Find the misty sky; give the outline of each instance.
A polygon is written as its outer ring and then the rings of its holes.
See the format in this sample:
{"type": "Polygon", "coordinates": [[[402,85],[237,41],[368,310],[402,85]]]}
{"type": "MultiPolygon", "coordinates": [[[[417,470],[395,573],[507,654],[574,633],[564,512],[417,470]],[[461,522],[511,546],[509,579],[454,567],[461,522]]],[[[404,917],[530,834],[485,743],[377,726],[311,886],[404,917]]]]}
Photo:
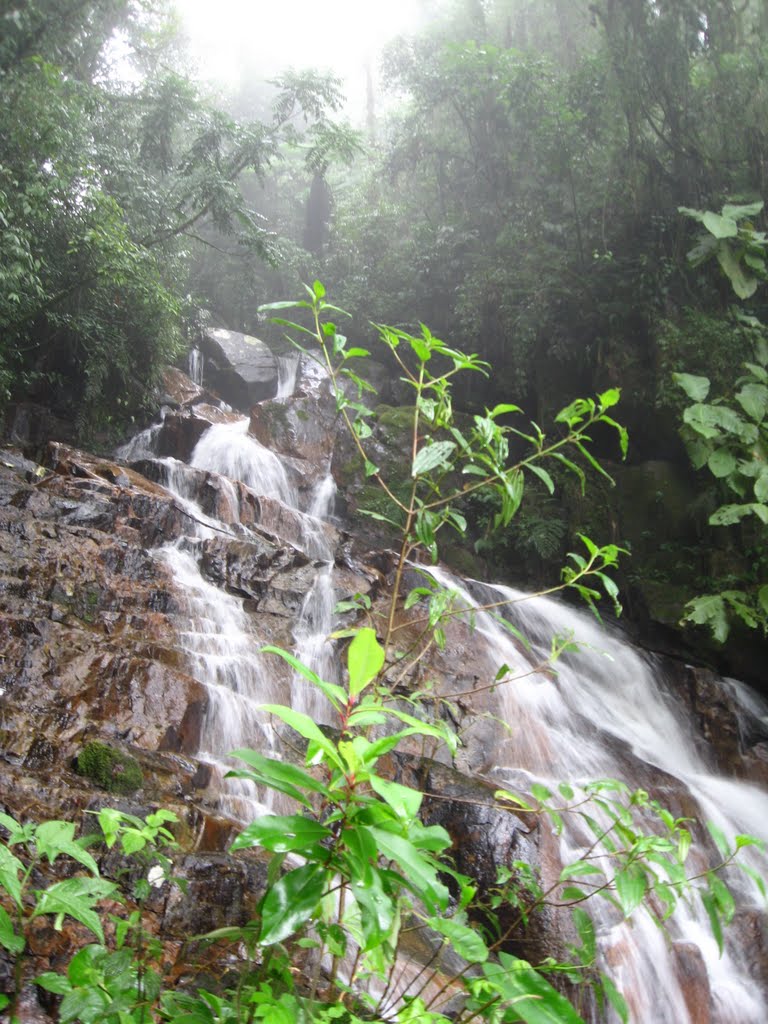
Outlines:
{"type": "Polygon", "coordinates": [[[267,78],[288,66],[329,68],[345,80],[349,91],[364,93],[364,64],[375,57],[382,45],[392,36],[416,27],[419,4],[414,0],[327,0],[175,0],[189,38],[190,49],[199,66],[200,75],[231,86],[237,85],[241,66],[253,66],[267,78]]]}

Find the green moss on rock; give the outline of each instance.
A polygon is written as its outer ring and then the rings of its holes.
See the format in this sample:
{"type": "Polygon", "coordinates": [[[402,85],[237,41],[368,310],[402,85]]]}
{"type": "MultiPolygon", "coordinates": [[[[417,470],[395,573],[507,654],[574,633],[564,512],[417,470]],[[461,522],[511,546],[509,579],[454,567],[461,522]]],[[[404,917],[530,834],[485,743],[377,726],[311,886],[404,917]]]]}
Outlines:
{"type": "Polygon", "coordinates": [[[77,772],[107,791],[124,795],[133,793],[143,785],[143,774],[137,760],[103,743],[95,741],[87,744],[77,757],[77,772]]]}

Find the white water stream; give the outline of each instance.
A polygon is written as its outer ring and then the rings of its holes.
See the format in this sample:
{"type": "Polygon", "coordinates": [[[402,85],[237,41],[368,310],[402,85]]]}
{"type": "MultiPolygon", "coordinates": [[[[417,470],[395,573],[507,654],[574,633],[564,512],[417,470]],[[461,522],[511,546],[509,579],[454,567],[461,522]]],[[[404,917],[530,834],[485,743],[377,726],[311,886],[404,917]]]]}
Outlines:
{"type": "MultiPolygon", "coordinates": [[[[689,721],[676,707],[653,659],[597,626],[593,619],[548,599],[525,600],[519,591],[462,583],[440,570],[433,570],[436,581],[459,592],[469,607],[488,600],[512,602],[503,611],[532,643],[532,655],[522,653],[519,643],[488,614],[476,612],[477,670],[487,682],[504,663],[521,679],[500,686],[497,714],[511,726],[511,739],[490,757],[492,774],[511,788],[536,781],[552,786],[563,780],[579,783],[602,777],[623,777],[621,751],[682,781],[704,817],[715,821],[728,837],[747,832],[768,839],[768,795],[753,785],[713,774],[701,756],[689,721]],[[546,659],[553,636],[573,633],[583,649],[558,661],[557,672],[531,672],[531,663],[546,659]]],[[[268,754],[276,747],[272,725],[258,705],[269,702],[290,703],[322,723],[327,712],[323,698],[300,677],[294,678],[288,694],[259,650],[265,641],[259,634],[259,617],[245,611],[243,600],[206,581],[199,566],[201,542],[223,533],[247,538],[247,529],[213,520],[196,504],[184,464],[166,458],[162,478],[191,514],[189,535],[158,554],[172,570],[186,605],[178,618],[179,638],[189,673],[207,688],[208,702],[198,757],[211,765],[224,810],[245,821],[262,812],[270,796],[239,780],[223,780],[229,750],[248,746],[268,754]]],[[[339,669],[330,635],[334,627],[333,555],[322,523],[334,513],[335,486],[329,472],[318,478],[302,509],[294,470],[248,434],[248,419],[209,427],[191,456],[191,466],[217,475],[217,487],[237,518],[240,498],[234,480],[273,502],[271,528],[280,533],[281,516],[290,514],[294,535],[289,539],[314,561],[316,570],[293,626],[296,655],[326,679],[339,681],[339,669]]],[[[596,919],[604,965],[630,1002],[632,1024],[765,1024],[768,1008],[740,962],[738,949],[728,949],[721,958],[700,906],[682,906],[668,926],[673,942],[691,944],[707,967],[713,1016],[700,1020],[690,1015],[665,935],[642,910],[630,926],[606,905],[596,919]]],[[[565,829],[558,852],[563,863],[577,859],[587,840],[583,834],[565,829]]],[[[158,428],[152,428],[120,453],[126,458],[150,457],[158,428]]],[[[746,721],[766,714],[760,700],[731,683],[746,721]]],[[[281,385],[289,395],[295,382],[295,367],[281,368],[281,385]]],[[[740,884],[741,907],[756,905],[755,892],[740,884]]]]}
{"type": "MultiPolygon", "coordinates": [[[[680,780],[699,808],[701,821],[713,821],[732,843],[736,835],[749,834],[768,841],[768,793],[744,781],[714,774],[701,756],[692,720],[674,701],[665,687],[660,663],[599,626],[593,617],[547,598],[532,598],[511,588],[472,583],[472,590],[442,569],[432,569],[432,576],[443,586],[459,593],[461,602],[474,611],[475,631],[484,637],[492,664],[509,666],[512,681],[499,686],[500,716],[513,730],[506,753],[514,753],[514,762],[497,761],[494,773],[512,788],[536,781],[554,789],[564,779],[576,784],[605,777],[620,778],[633,789],[632,764],[620,756],[623,746],[639,760],[680,780]],[[581,650],[561,657],[553,672],[530,672],[531,663],[545,662],[554,636],[575,636],[581,650]],[[509,601],[499,611],[532,645],[528,655],[491,614],[477,610],[479,603],[509,601]]],[[[720,955],[703,907],[698,900],[681,903],[663,933],[643,909],[636,913],[631,923],[623,922],[606,902],[591,900],[589,913],[595,921],[605,966],[629,1001],[632,1021],[642,1024],[701,1024],[690,1013],[667,944],[670,940],[695,946],[706,968],[712,998],[712,1024],[763,1024],[768,1018],[768,1007],[740,961],[746,956],[736,941],[720,955]]],[[[569,827],[567,815],[559,850],[562,864],[574,862],[591,844],[592,838],[569,827]]],[[[732,870],[727,877],[742,909],[762,906],[758,891],[745,875],[732,870]]],[[[758,698],[741,689],[744,715],[766,714],[758,698]]],[[[763,874],[768,866],[763,855],[743,850],[743,858],[763,874]]],[[[706,866],[693,860],[693,873],[706,866]]]]}

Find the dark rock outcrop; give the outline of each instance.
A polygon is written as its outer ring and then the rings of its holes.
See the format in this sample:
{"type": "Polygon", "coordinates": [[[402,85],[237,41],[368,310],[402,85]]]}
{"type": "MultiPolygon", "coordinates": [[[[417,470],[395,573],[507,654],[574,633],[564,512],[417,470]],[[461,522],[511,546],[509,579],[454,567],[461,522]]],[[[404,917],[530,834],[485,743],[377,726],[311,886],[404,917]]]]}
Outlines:
{"type": "Polygon", "coordinates": [[[241,333],[219,328],[206,330],[200,342],[200,348],[205,357],[205,381],[229,404],[246,412],[257,402],[274,397],[278,386],[278,367],[276,358],[270,348],[262,341],[241,333]]]}

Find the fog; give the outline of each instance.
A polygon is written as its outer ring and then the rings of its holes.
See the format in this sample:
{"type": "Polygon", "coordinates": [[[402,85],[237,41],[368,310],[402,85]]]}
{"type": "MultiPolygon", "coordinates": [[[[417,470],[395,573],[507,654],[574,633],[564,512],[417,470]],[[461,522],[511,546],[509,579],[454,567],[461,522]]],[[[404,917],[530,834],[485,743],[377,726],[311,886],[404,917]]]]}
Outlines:
{"type": "Polygon", "coordinates": [[[310,67],[332,71],[342,79],[349,102],[348,113],[356,120],[363,115],[367,67],[375,70],[381,49],[393,36],[415,30],[421,22],[425,5],[419,0],[391,0],[383,6],[368,0],[326,0],[321,5],[314,0],[215,0],[177,0],[176,6],[197,76],[226,90],[236,90],[245,80],[268,79],[288,67],[301,68],[310,67]]]}

